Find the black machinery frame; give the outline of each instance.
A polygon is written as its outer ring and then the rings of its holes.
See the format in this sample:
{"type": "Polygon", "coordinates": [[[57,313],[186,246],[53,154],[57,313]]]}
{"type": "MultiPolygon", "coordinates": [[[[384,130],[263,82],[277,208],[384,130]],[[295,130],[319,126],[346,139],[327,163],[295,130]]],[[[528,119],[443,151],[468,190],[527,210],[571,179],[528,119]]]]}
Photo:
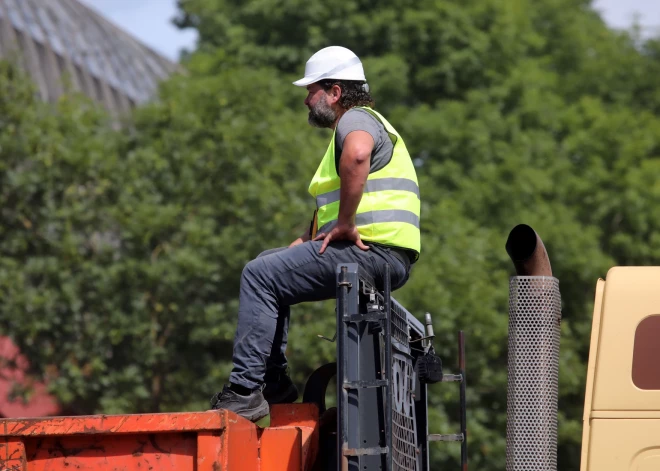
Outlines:
{"type": "Polygon", "coordinates": [[[428,471],[427,386],[416,381],[413,363],[421,350],[411,349],[410,342],[423,339],[425,330],[423,324],[392,298],[388,265],[382,291],[378,290],[372,278],[356,264],[340,264],[337,269],[338,294],[337,299],[337,386],[338,408],[337,452],[339,469],[351,471],[378,470],[397,470],[428,471]]]}
{"type": "Polygon", "coordinates": [[[442,382],[460,382],[461,433],[448,435],[428,434],[427,385],[419,381],[415,367],[418,358],[426,352],[421,346],[430,338],[424,325],[391,296],[390,268],[387,264],[382,287],[377,287],[371,276],[354,263],[337,265],[337,469],[343,471],[429,471],[429,441],[460,441],[462,470],[467,471],[467,440],[465,394],[465,358],[463,333],[459,332],[459,375],[443,375],[442,382]]]}

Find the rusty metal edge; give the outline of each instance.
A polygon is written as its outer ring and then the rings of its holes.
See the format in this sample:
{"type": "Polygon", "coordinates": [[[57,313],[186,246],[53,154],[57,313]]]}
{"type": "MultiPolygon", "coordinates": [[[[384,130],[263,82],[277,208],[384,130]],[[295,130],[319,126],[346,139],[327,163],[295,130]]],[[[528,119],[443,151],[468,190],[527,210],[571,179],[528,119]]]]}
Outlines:
{"type": "Polygon", "coordinates": [[[202,412],[141,414],[117,415],[100,415],[67,417],[33,418],[0,419],[0,435],[6,437],[31,436],[48,436],[153,433],[205,431],[213,430],[218,431],[226,429],[228,424],[246,420],[231,412],[224,410],[202,412]]]}

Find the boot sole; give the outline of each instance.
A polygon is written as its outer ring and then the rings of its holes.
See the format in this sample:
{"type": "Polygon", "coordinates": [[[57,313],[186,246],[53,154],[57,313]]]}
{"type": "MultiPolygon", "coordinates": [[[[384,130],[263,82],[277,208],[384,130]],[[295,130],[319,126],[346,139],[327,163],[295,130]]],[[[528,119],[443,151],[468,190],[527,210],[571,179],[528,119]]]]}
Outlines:
{"type": "Polygon", "coordinates": [[[235,413],[252,422],[256,422],[269,414],[269,405],[265,400],[261,405],[256,408],[237,411],[235,413]]]}

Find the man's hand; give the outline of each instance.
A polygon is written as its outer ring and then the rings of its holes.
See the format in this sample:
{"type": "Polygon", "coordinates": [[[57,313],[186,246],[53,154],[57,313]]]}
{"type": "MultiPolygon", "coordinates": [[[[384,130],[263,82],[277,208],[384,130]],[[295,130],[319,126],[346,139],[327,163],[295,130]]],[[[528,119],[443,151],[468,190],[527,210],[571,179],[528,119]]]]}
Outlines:
{"type": "Polygon", "coordinates": [[[330,232],[318,234],[314,239],[314,241],[323,240],[323,243],[319,253],[323,254],[329,243],[334,240],[348,240],[354,242],[356,246],[363,250],[369,250],[369,246],[365,245],[361,240],[359,233],[355,225],[343,225],[337,224],[330,232]]]}

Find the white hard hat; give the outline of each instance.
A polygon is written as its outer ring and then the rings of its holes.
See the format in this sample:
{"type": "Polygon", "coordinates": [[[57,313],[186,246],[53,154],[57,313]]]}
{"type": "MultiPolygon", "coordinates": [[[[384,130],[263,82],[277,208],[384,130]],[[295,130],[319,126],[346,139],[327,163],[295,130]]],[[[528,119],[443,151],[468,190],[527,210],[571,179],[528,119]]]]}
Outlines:
{"type": "Polygon", "coordinates": [[[318,51],[307,61],[305,69],[305,76],[292,84],[303,87],[321,80],[328,79],[359,81],[366,81],[362,64],[359,58],[349,49],[339,46],[330,46],[318,51]]]}

